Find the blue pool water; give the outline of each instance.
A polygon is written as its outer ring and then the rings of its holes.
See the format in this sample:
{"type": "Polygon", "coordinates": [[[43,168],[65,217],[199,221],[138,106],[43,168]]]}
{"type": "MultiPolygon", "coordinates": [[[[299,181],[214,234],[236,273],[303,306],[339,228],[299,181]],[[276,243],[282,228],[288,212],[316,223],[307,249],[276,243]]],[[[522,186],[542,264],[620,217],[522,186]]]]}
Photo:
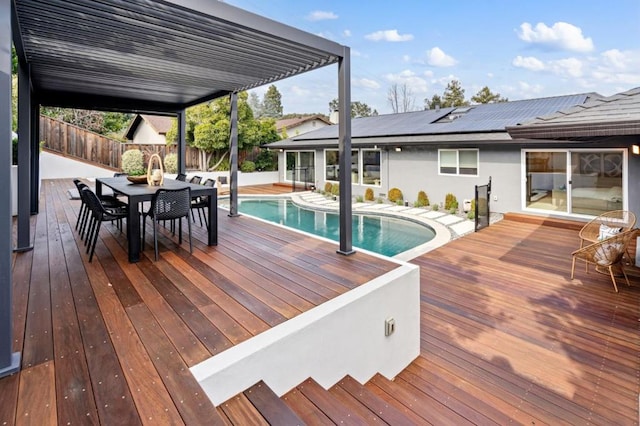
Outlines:
{"type": "MultiPolygon", "coordinates": [[[[388,256],[393,256],[425,243],[434,238],[435,234],[432,228],[404,220],[380,216],[353,215],[353,246],[388,256]]],[[[289,200],[283,199],[266,200],[262,199],[239,199],[238,204],[239,212],[330,239],[339,242],[339,218],[337,214],[304,209],[297,206],[289,200]]]]}

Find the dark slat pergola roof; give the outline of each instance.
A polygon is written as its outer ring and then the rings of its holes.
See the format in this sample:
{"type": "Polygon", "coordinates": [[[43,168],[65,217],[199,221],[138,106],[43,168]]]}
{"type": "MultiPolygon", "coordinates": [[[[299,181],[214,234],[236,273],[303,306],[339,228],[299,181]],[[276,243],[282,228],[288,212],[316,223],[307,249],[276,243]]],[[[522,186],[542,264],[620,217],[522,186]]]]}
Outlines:
{"type": "Polygon", "coordinates": [[[16,47],[19,55],[30,65],[33,88],[41,104],[64,106],[148,110],[176,110],[234,92],[253,88],[337,62],[343,54],[344,47],[336,43],[239,9],[216,0],[172,1],[148,0],[15,0],[16,21],[19,37],[16,47]]]}

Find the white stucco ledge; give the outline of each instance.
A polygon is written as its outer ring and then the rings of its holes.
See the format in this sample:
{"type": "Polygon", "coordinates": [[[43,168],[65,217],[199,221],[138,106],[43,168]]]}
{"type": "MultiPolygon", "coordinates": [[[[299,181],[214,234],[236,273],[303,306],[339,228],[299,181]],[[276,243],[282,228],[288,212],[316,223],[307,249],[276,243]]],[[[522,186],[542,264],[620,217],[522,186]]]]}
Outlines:
{"type": "Polygon", "coordinates": [[[418,266],[399,262],[399,267],[373,280],[322,304],[192,367],[191,372],[214,404],[219,405],[262,380],[280,397],[308,378],[312,378],[327,390],[347,374],[361,383],[365,383],[378,373],[389,379],[393,378],[414,360],[420,353],[420,275],[418,266]],[[395,333],[385,337],[385,320],[391,317],[395,320],[395,333]]]}

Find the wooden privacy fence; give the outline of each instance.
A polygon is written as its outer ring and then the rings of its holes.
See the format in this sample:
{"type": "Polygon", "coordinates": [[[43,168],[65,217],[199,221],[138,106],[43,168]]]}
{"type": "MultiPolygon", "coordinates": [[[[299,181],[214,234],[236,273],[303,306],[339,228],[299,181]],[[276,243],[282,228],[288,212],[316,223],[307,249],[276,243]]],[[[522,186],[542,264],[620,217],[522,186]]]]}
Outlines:
{"type": "MultiPolygon", "coordinates": [[[[143,152],[146,163],[152,154],[158,154],[162,158],[169,153],[176,152],[177,145],[167,146],[163,144],[142,144],[124,143],[55,119],[40,115],[40,140],[44,142],[44,148],[64,156],[119,171],[121,167],[121,154],[130,149],[139,149],[143,152]]],[[[187,147],[185,160],[187,169],[199,169],[199,152],[197,148],[187,147]]]]}

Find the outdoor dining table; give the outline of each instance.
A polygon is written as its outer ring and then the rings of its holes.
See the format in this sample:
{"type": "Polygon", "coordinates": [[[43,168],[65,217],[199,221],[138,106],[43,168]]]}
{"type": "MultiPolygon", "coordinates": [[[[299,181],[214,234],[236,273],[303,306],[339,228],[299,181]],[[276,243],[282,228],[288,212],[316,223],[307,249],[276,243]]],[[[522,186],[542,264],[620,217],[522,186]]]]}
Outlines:
{"type": "Polygon", "coordinates": [[[170,179],[164,179],[162,186],[154,186],[146,184],[135,184],[129,181],[126,176],[109,178],[96,178],[96,194],[101,197],[103,185],[112,189],[115,194],[121,194],[128,199],[127,237],[128,241],[128,261],[134,263],[140,260],[141,239],[140,230],[140,206],[142,202],[151,200],[156,191],[161,188],[166,189],[182,189],[190,186],[192,199],[199,196],[208,196],[208,209],[209,225],[207,245],[217,245],[218,236],[217,205],[217,188],[170,179]]]}

